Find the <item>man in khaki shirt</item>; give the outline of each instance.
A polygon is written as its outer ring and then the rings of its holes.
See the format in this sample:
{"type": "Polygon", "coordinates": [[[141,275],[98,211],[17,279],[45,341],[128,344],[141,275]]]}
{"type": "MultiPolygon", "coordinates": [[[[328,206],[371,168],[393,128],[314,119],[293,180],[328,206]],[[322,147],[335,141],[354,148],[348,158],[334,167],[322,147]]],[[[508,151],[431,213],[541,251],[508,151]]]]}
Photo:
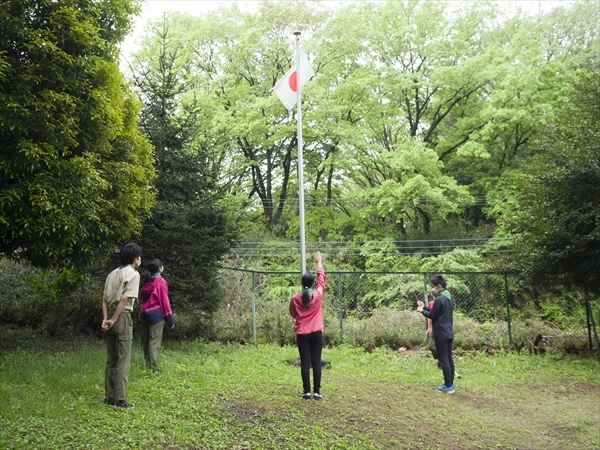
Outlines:
{"type": "Polygon", "coordinates": [[[138,295],[140,276],[136,269],[140,266],[142,249],[136,243],[128,243],[123,246],[120,251],[121,266],[112,271],[108,276],[105,282],[102,304],[103,318],[102,329],[105,333],[107,345],[107,360],[105,372],[105,403],[113,407],[133,408],[126,400],[126,391],[130,367],[131,347],[133,336],[133,324],[131,314],[133,310],[133,304],[138,295]]]}

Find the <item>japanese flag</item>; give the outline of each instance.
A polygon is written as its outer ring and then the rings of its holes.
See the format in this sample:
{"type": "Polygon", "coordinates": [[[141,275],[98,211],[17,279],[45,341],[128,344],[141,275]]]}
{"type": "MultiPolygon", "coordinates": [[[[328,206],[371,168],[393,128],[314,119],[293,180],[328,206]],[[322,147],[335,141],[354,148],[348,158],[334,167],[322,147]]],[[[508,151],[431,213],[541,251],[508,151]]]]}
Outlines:
{"type": "Polygon", "coordinates": [[[287,109],[291,110],[297,102],[297,91],[299,86],[301,86],[314,76],[314,72],[309,62],[308,57],[304,51],[300,49],[300,69],[299,74],[295,63],[276,84],[272,89],[287,109]]]}

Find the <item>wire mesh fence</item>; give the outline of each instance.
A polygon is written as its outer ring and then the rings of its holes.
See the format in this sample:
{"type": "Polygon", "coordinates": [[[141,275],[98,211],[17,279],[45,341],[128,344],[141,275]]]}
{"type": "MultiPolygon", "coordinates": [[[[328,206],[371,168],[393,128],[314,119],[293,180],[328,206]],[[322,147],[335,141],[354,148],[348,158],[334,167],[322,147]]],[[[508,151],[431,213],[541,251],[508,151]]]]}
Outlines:
{"type": "MultiPolygon", "coordinates": [[[[324,299],[325,334],[330,342],[342,343],[348,341],[348,330],[354,333],[353,342],[365,343],[369,338],[368,333],[375,335],[384,328],[397,329],[390,331],[398,342],[419,341],[426,326],[425,318],[414,311],[419,300],[426,303],[432,298],[428,281],[432,276],[440,274],[446,279],[455,305],[455,319],[458,328],[467,328],[476,324],[481,325],[483,332],[491,334],[489,338],[509,346],[518,341],[517,346],[526,344],[534,330],[529,324],[536,313],[531,307],[531,294],[520,285],[516,275],[486,272],[449,272],[437,273],[411,272],[353,272],[335,271],[326,273],[326,293],[324,299]]],[[[296,272],[262,272],[231,268],[222,270],[221,280],[225,290],[225,303],[217,318],[219,333],[250,341],[276,342],[284,344],[293,342],[292,320],[288,312],[290,297],[299,291],[300,275],[296,272]]],[[[586,294],[574,299],[573,307],[581,316],[581,331],[573,335],[573,340],[583,341],[591,347],[599,348],[596,325],[600,316],[600,303],[593,301],[586,294]]],[[[569,335],[548,325],[539,329],[543,339],[569,335]]]]}

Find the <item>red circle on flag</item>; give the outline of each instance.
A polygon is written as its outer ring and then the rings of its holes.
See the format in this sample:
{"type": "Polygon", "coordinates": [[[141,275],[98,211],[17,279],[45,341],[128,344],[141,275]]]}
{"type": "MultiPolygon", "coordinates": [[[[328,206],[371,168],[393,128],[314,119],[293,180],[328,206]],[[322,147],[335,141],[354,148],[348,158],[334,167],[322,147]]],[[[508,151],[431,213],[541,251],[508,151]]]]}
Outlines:
{"type": "Polygon", "coordinates": [[[297,71],[294,71],[290,76],[288,81],[290,89],[295,92],[297,92],[297,71]]]}

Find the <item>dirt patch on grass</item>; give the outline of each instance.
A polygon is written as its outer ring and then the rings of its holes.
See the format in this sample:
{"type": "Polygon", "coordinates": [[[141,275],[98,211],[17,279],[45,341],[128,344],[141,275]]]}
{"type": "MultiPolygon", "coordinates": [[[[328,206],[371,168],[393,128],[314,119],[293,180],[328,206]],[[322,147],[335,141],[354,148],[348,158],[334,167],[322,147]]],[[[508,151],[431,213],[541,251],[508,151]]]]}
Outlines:
{"type": "Polygon", "coordinates": [[[337,436],[343,436],[351,441],[367,437],[379,448],[386,449],[408,448],[413,449],[432,449],[513,448],[524,450],[575,448],[596,448],[580,442],[582,437],[590,435],[589,429],[598,425],[598,418],[590,418],[589,414],[600,390],[600,386],[585,384],[577,385],[570,390],[574,398],[566,400],[563,394],[551,395],[558,386],[550,386],[543,396],[525,383],[494,387],[484,391],[462,388],[452,395],[434,393],[429,385],[409,386],[404,380],[386,381],[347,377],[335,377],[335,390],[326,393],[322,401],[303,400],[296,389],[286,387],[276,395],[245,401],[238,401],[227,409],[242,423],[251,422],[255,419],[267,420],[271,416],[283,421],[318,426],[337,436]],[[572,403],[580,403],[579,407],[572,407],[572,403]],[[442,434],[435,429],[444,429],[442,434]]]}
{"type": "Polygon", "coordinates": [[[600,398],[600,385],[596,385],[589,383],[569,383],[571,384],[555,383],[551,384],[545,383],[541,386],[535,383],[529,383],[521,382],[519,383],[513,383],[513,387],[527,391],[548,393],[554,395],[564,395],[568,396],[575,395],[590,396],[597,399],[600,398]]]}
{"type": "Polygon", "coordinates": [[[227,406],[227,412],[232,415],[241,423],[245,423],[250,422],[254,420],[259,419],[267,413],[266,409],[261,407],[257,407],[257,405],[243,402],[238,403],[234,403],[227,406]]]}
{"type": "Polygon", "coordinates": [[[509,411],[517,409],[513,403],[506,399],[502,398],[487,396],[475,392],[469,389],[461,388],[457,397],[460,397],[461,404],[472,409],[475,412],[499,410],[510,412],[509,411]]]}

